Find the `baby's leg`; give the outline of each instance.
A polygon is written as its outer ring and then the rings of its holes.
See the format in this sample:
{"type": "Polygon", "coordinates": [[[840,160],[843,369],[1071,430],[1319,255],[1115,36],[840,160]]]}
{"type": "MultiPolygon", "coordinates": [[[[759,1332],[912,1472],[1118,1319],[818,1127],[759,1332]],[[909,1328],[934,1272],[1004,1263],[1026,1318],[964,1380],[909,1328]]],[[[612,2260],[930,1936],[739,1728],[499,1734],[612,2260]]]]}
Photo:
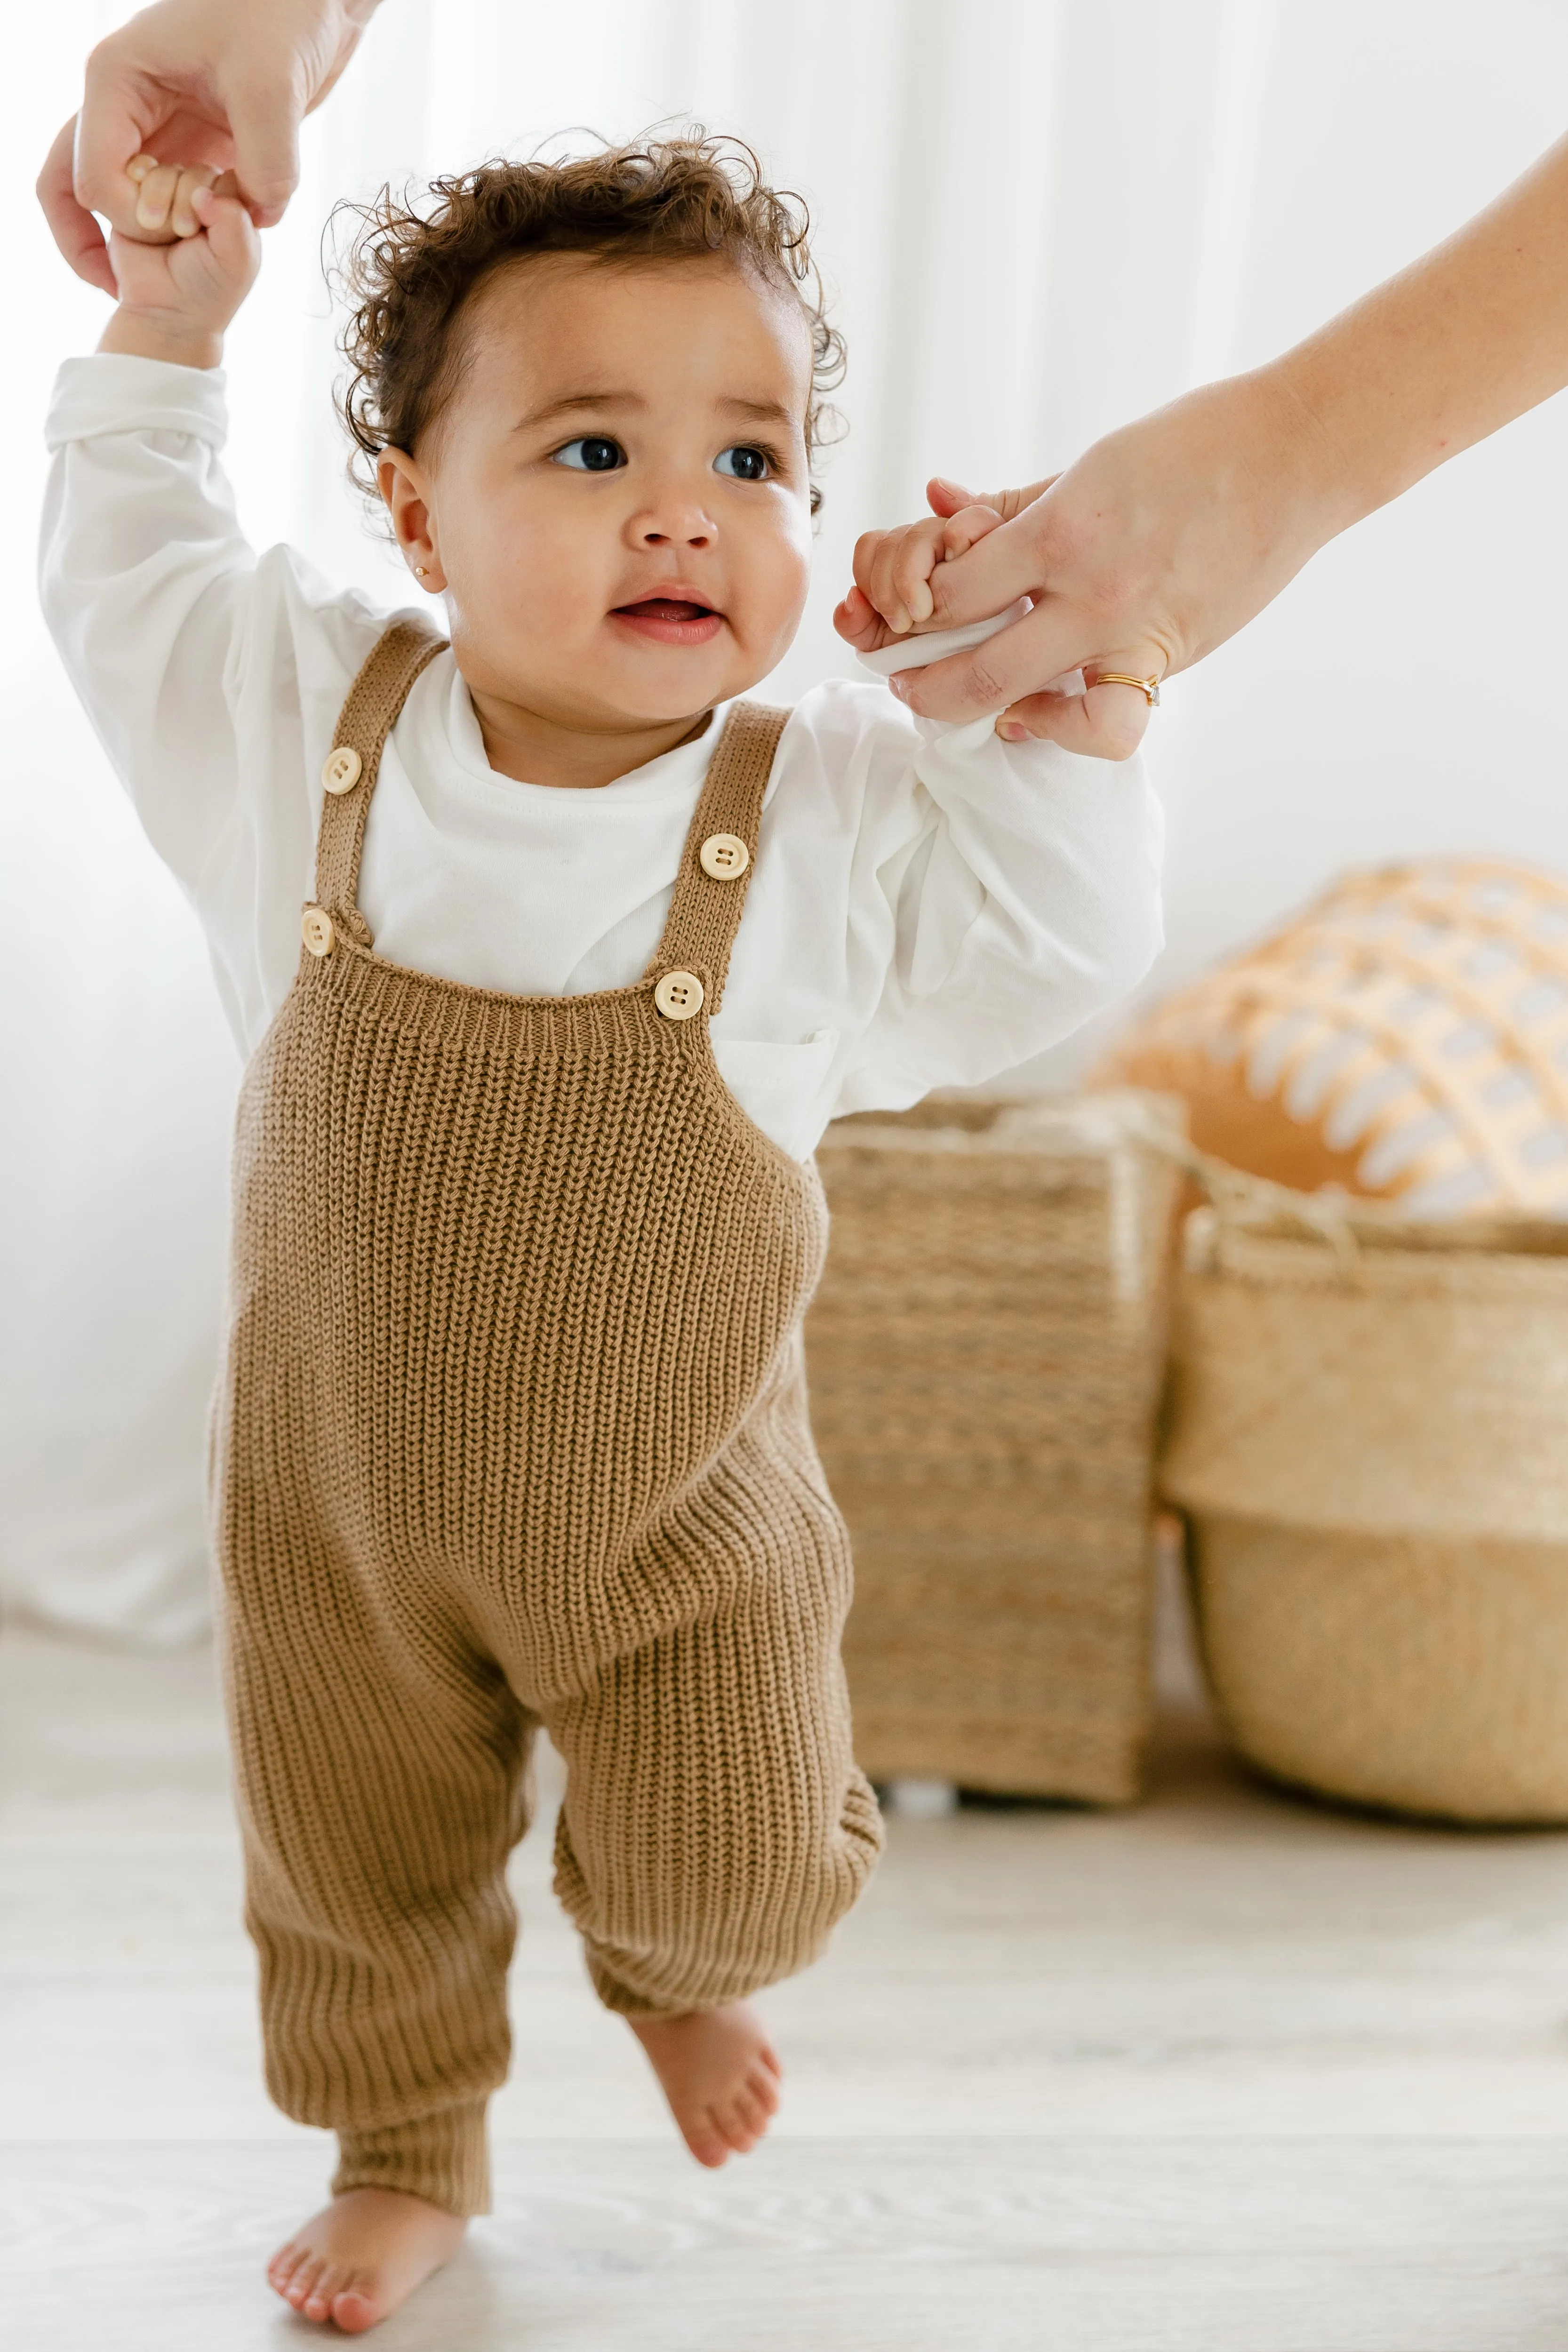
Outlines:
{"type": "Polygon", "coordinates": [[[591,1974],[604,2002],[626,2016],[654,2064],[683,2134],[698,2160],[712,2164],[755,2143],[776,2103],[777,2062],[746,1995],[807,1965],[864,1885],[881,1843],[875,1798],[851,1759],[848,1708],[837,1647],[849,1582],[842,1531],[830,1507],[788,1513],[781,1542],[767,1528],[736,1529],[735,1496],[717,1514],[734,1549],[710,1559],[710,1612],[605,1664],[593,1687],[547,1716],[570,1776],[557,1841],[556,1889],[584,1935],[591,1974]]]}
{"type": "Polygon", "coordinates": [[[488,2205],[484,2105],[509,2063],[504,1981],[515,1928],[502,1874],[523,1822],[528,1720],[500,1674],[442,1613],[434,1582],[412,1596],[321,1558],[284,1562],[269,1549],[265,1566],[230,1582],[226,1623],[227,1678],[247,1868],[247,1922],[258,1948],[268,2089],[296,2120],[336,2130],[342,2152],[331,2204],[279,2252],[268,2273],[277,2291],[305,2315],[354,2333],[374,2325],[454,2251],[468,2215],[488,2205]]]}

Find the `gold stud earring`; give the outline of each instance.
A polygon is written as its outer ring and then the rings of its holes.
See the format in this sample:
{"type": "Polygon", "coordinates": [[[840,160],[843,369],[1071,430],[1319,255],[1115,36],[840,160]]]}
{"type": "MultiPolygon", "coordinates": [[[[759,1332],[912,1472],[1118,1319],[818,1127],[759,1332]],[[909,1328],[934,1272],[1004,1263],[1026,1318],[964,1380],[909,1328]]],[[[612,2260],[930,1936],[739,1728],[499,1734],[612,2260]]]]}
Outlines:
{"type": "Polygon", "coordinates": [[[427,576],[427,568],[422,564],[417,564],[413,567],[416,576],[423,578],[427,576]]]}

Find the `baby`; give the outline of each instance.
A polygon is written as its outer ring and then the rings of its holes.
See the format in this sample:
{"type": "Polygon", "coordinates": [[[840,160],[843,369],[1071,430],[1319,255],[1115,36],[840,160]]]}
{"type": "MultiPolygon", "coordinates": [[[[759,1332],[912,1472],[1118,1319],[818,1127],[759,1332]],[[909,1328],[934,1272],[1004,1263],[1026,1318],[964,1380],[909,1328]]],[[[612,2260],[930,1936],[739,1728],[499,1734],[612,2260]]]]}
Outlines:
{"type": "MultiPolygon", "coordinates": [[[[816,294],[802,216],[739,149],[696,136],[550,163],[496,163],[366,215],[351,259],[346,417],[367,482],[444,630],[330,590],[289,551],[251,551],[223,480],[222,338],[259,264],[249,217],[202,173],[140,163],[142,223],[176,241],[113,246],[120,301],[96,358],[67,362],[53,404],[43,592],[60,650],[150,834],[198,909],[247,1069],[237,1124],[229,1332],[213,1435],[223,1649],[271,2094],[289,2116],[339,2136],[332,2200],[273,2259],[270,2282],[298,2312],[351,2333],[371,2328],[448,2256],[488,2197],[485,2105],[507,2070],[508,1855],[528,1823],[530,1743],[542,1726],[567,1767],[555,1874],[599,1996],[637,2034],[699,2162],[752,2148],[777,2106],[779,2063],[749,1995],[809,1963],[866,1883],[880,1844],[876,1801],[855,1766],[838,1648],[851,1567],[806,1423],[801,1327],[827,1239],[812,1150],[829,1118],[982,1079],[1050,1045],[1138,978],[1157,947],[1158,814],[1139,770],[913,719],[880,682],[827,682],[788,713],[742,700],[790,646],[806,595],[822,397],[840,355],[816,294]]],[[[933,565],[995,520],[978,512],[863,541],[839,626],[885,673],[951,649],[954,633],[914,642],[933,565]]]]}

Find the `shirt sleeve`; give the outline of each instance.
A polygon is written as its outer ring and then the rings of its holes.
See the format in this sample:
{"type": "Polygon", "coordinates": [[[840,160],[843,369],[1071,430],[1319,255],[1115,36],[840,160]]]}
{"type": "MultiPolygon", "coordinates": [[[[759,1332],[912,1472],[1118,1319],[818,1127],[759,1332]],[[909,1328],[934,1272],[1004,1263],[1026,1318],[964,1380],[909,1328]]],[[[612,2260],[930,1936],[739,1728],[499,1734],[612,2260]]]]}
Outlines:
{"type": "MultiPolygon", "coordinates": [[[[960,727],[911,717],[886,688],[842,687],[837,695],[855,698],[867,736],[856,764],[864,782],[852,919],[881,943],[885,971],[875,1011],[840,1064],[836,1112],[903,1107],[935,1087],[977,1085],[1059,1042],[1139,982],[1163,945],[1160,884],[1164,821],[1140,756],[1120,764],[1079,756],[1047,741],[1004,742],[989,717],[960,727]]],[[[875,675],[924,665],[958,649],[958,632],[907,641],[875,665],[875,675]]],[[[1017,616],[1012,612],[962,635],[971,643],[1017,616]]]]}
{"type": "Polygon", "coordinates": [[[291,549],[256,553],[242,532],[220,458],[227,422],[223,374],[117,354],[68,361],[58,374],[46,430],[52,458],[42,523],[39,589],[46,616],[67,671],[156,849],[196,905],[207,929],[226,1011],[238,1034],[253,1034],[280,984],[269,963],[298,956],[298,909],[312,872],[320,770],[345,691],[386,621],[356,593],[333,593],[291,549]]]}

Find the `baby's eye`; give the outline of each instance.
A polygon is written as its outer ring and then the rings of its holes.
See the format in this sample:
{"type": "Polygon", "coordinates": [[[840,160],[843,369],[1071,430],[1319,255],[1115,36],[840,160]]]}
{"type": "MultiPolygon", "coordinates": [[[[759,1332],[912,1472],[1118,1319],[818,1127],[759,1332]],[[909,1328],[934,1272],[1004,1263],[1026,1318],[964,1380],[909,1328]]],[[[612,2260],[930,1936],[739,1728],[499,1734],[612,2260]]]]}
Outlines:
{"type": "Polygon", "coordinates": [[[766,451],[753,445],[738,445],[721,451],[714,461],[714,470],[741,480],[756,481],[767,478],[773,469],[766,451]]]}
{"type": "Polygon", "coordinates": [[[619,443],[607,436],[592,436],[581,437],[570,442],[553,453],[552,461],[573,469],[597,472],[615,470],[627,463],[626,453],[619,443]]]}

